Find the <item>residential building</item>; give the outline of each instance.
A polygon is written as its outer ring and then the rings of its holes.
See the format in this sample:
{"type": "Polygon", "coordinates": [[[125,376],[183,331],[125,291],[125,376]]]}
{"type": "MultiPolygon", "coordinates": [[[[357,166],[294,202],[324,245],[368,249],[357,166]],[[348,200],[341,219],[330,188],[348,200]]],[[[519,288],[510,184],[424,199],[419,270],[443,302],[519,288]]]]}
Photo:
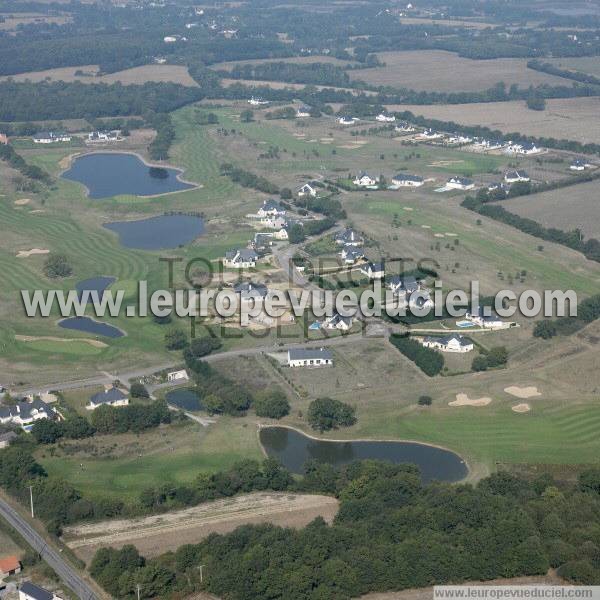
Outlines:
{"type": "Polygon", "coordinates": [[[383,112],[376,116],[376,121],[380,122],[389,123],[395,122],[396,118],[394,115],[391,115],[387,113],[383,112]]]}
{"type": "Polygon", "coordinates": [[[460,353],[466,353],[471,351],[474,349],[474,345],[472,341],[460,335],[450,335],[452,336],[436,337],[427,337],[423,338],[422,343],[423,347],[439,350],[443,352],[460,353]]]}
{"type": "Polygon", "coordinates": [[[375,263],[369,262],[361,267],[361,273],[365,274],[368,278],[372,280],[379,279],[383,279],[385,275],[385,267],[383,262],[375,263]]]}
{"type": "Polygon", "coordinates": [[[110,131],[94,131],[88,134],[87,141],[90,143],[107,142],[114,141],[118,141],[120,132],[119,130],[114,130],[110,131]]]}
{"type": "Polygon", "coordinates": [[[22,401],[12,406],[0,406],[0,424],[10,424],[19,426],[26,431],[30,431],[35,421],[42,419],[54,419],[59,416],[54,409],[41,400],[36,399],[31,402],[22,401]]]}
{"type": "Polygon", "coordinates": [[[269,101],[264,99],[261,97],[256,97],[252,96],[248,101],[249,104],[253,106],[261,106],[268,105],[269,101]]]}
{"type": "Polygon", "coordinates": [[[541,153],[543,149],[539,147],[534,143],[528,142],[510,142],[505,152],[512,154],[529,155],[541,153]]]}
{"type": "Polygon", "coordinates": [[[400,187],[419,187],[423,185],[424,181],[422,177],[414,175],[406,174],[400,174],[393,176],[391,181],[392,185],[400,187]]]}
{"type": "Polygon", "coordinates": [[[17,438],[17,434],[13,431],[8,431],[10,432],[2,433],[0,435],[0,449],[2,449],[8,446],[13,440],[17,438]]]}
{"type": "Polygon", "coordinates": [[[451,189],[466,190],[470,190],[474,189],[475,185],[473,180],[464,177],[456,176],[449,179],[446,184],[446,187],[451,189]]]}
{"type": "Polygon", "coordinates": [[[306,366],[310,367],[333,366],[333,357],[332,352],[324,348],[315,349],[309,348],[297,348],[288,350],[288,365],[291,367],[299,367],[306,366]]]}
{"type": "Polygon", "coordinates": [[[394,129],[396,132],[403,133],[407,133],[416,131],[416,128],[409,123],[407,122],[401,122],[396,125],[394,129]]]}
{"type": "Polygon", "coordinates": [[[360,260],[365,258],[364,252],[356,247],[354,246],[345,246],[340,253],[339,253],[343,261],[348,265],[352,265],[360,260]]]}
{"type": "Polygon", "coordinates": [[[310,114],[311,108],[305,105],[298,107],[296,114],[297,117],[300,118],[310,117],[310,114]]]}
{"type": "Polygon", "coordinates": [[[526,182],[530,182],[530,178],[526,172],[522,170],[508,170],[504,175],[504,181],[507,183],[526,182]]]}
{"type": "Polygon", "coordinates": [[[337,234],[336,233],[335,240],[336,244],[340,245],[349,246],[360,246],[364,244],[364,240],[355,230],[348,228],[337,234]]]}
{"type": "Polygon", "coordinates": [[[170,382],[181,381],[185,381],[189,380],[189,376],[186,370],[182,369],[183,370],[179,370],[167,373],[167,381],[170,382]]]}
{"type": "Polygon", "coordinates": [[[501,320],[500,317],[495,314],[489,308],[488,310],[489,314],[487,314],[483,307],[479,307],[472,313],[466,313],[465,318],[470,321],[483,328],[490,329],[501,329],[510,327],[510,324],[501,320]]]}
{"type": "Polygon", "coordinates": [[[430,129],[426,129],[418,135],[419,138],[425,140],[433,140],[443,138],[444,136],[442,133],[434,131],[433,129],[429,128],[430,129]]]}
{"type": "Polygon", "coordinates": [[[292,224],[288,223],[275,232],[273,235],[274,238],[280,241],[287,241],[289,238],[289,228],[292,224]]]}
{"type": "Polygon", "coordinates": [[[345,125],[351,125],[355,123],[358,119],[355,118],[350,116],[340,116],[337,120],[338,124],[345,125]]]}
{"type": "Polygon", "coordinates": [[[378,179],[371,177],[368,173],[364,172],[360,172],[353,181],[354,185],[362,187],[367,187],[376,186],[378,183],[378,179]]]}
{"type": "Polygon", "coordinates": [[[92,395],[89,401],[86,405],[86,409],[92,411],[104,405],[115,407],[127,406],[129,403],[129,399],[128,394],[124,393],[122,390],[115,386],[111,386],[111,387],[102,391],[92,395]]]}
{"type": "Polygon", "coordinates": [[[335,330],[347,331],[352,328],[353,322],[353,318],[348,316],[344,316],[340,315],[336,310],[331,317],[327,318],[324,322],[322,326],[324,329],[335,330]]]}
{"type": "Polygon", "coordinates": [[[288,222],[285,217],[272,215],[268,215],[260,219],[262,220],[259,222],[264,226],[273,229],[279,229],[286,226],[288,222]]]}
{"type": "Polygon", "coordinates": [[[268,250],[273,243],[274,234],[270,232],[260,232],[255,234],[254,239],[250,243],[251,247],[256,251],[264,252],[268,250]]]}
{"type": "Polygon", "coordinates": [[[0,559],[0,583],[3,578],[5,578],[21,573],[21,564],[19,558],[14,555],[12,556],[8,556],[0,559]]]}
{"type": "Polygon", "coordinates": [[[224,266],[232,268],[254,268],[258,259],[257,253],[252,249],[237,249],[226,252],[223,262],[224,266]]]}
{"type": "Polygon", "coordinates": [[[407,296],[421,289],[420,282],[418,282],[416,278],[412,276],[405,276],[395,275],[386,281],[386,288],[390,290],[394,294],[407,296]]]}
{"type": "Polygon", "coordinates": [[[286,214],[286,210],[282,207],[280,203],[275,200],[265,200],[262,206],[258,209],[257,214],[258,218],[262,218],[270,216],[283,216],[286,214]]]}
{"type": "Polygon", "coordinates": [[[316,197],[318,192],[316,186],[309,184],[311,183],[306,183],[297,190],[297,195],[301,197],[307,196],[316,197]]]}
{"type": "Polygon", "coordinates": [[[245,282],[241,282],[234,285],[234,289],[235,293],[240,295],[240,300],[243,302],[248,302],[252,301],[254,302],[261,301],[268,296],[268,289],[266,285],[262,283],[245,282]]]}
{"type": "Polygon", "coordinates": [[[480,147],[483,150],[488,151],[495,150],[503,148],[506,144],[500,140],[496,140],[480,139],[476,141],[476,146],[480,147]]]}
{"type": "Polygon", "coordinates": [[[48,144],[62,142],[70,142],[72,138],[68,134],[60,132],[53,132],[40,132],[33,136],[34,143],[41,144],[48,144]]]}
{"type": "Polygon", "coordinates": [[[571,164],[569,168],[574,171],[583,171],[588,168],[592,166],[590,163],[583,159],[575,159],[571,164]]]}
{"type": "Polygon", "coordinates": [[[471,142],[474,140],[470,136],[458,133],[454,133],[449,135],[446,141],[449,144],[457,145],[460,144],[466,144],[471,142]]]}
{"type": "Polygon", "coordinates": [[[62,600],[59,596],[49,591],[30,582],[24,582],[19,589],[19,600],[62,600]]]}

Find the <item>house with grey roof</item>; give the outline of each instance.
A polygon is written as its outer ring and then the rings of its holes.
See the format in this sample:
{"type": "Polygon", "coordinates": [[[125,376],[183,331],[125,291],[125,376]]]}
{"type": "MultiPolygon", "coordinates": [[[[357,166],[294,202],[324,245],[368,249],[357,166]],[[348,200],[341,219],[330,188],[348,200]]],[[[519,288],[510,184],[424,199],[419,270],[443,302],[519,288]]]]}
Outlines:
{"type": "Polygon", "coordinates": [[[242,249],[237,249],[226,252],[223,262],[224,266],[231,268],[254,268],[259,257],[255,250],[246,248],[242,249]]]}
{"type": "Polygon", "coordinates": [[[391,178],[392,186],[403,187],[419,187],[423,185],[424,181],[422,177],[416,175],[406,174],[398,174],[391,178]]]}
{"type": "Polygon", "coordinates": [[[454,176],[447,181],[446,187],[450,189],[467,190],[472,190],[475,186],[474,181],[465,177],[458,176],[454,176]]]}
{"type": "Polygon", "coordinates": [[[62,600],[59,596],[45,589],[30,582],[23,582],[19,589],[19,600],[62,600]]]}
{"type": "Polygon", "coordinates": [[[112,388],[106,389],[91,396],[86,408],[88,410],[94,410],[104,405],[115,407],[127,406],[129,403],[129,397],[120,389],[114,386],[110,387],[112,388]]]}
{"type": "Polygon", "coordinates": [[[422,345],[427,348],[438,350],[442,352],[457,353],[466,353],[471,351],[474,349],[474,345],[472,341],[460,335],[449,335],[451,336],[436,337],[428,336],[422,339],[422,345]]]}
{"type": "Polygon", "coordinates": [[[8,424],[20,426],[24,431],[30,431],[35,421],[42,419],[53,419],[58,418],[58,413],[49,405],[39,399],[34,399],[32,402],[22,401],[10,406],[0,406],[0,424],[8,424]]]}
{"type": "Polygon", "coordinates": [[[349,316],[344,316],[340,315],[336,310],[331,317],[327,318],[324,322],[322,326],[324,329],[345,331],[350,330],[353,324],[353,318],[349,316]]]}
{"type": "Polygon", "coordinates": [[[383,262],[379,262],[375,263],[370,261],[365,265],[362,266],[360,270],[362,274],[366,275],[369,279],[373,280],[378,279],[383,279],[385,275],[385,267],[383,262]]]}
{"type": "Polygon", "coordinates": [[[348,228],[335,235],[334,241],[339,245],[348,246],[360,246],[364,244],[364,240],[355,230],[348,228]]]}
{"type": "Polygon", "coordinates": [[[361,260],[365,258],[364,252],[360,249],[354,246],[347,245],[343,247],[343,248],[339,254],[346,265],[352,265],[361,260]]]}
{"type": "Polygon", "coordinates": [[[288,350],[288,366],[293,367],[312,367],[333,366],[333,354],[328,350],[324,348],[296,348],[288,350]]]}
{"type": "Polygon", "coordinates": [[[397,295],[409,295],[421,289],[421,285],[414,276],[405,276],[395,275],[386,280],[386,288],[387,288],[397,295]]]}
{"type": "Polygon", "coordinates": [[[353,185],[360,187],[372,187],[378,185],[378,178],[372,177],[368,173],[363,171],[358,174],[353,181],[353,185]]]}
{"type": "Polygon", "coordinates": [[[506,183],[529,182],[530,178],[528,174],[523,170],[510,170],[505,172],[504,179],[506,183]]]}
{"type": "Polygon", "coordinates": [[[241,302],[260,301],[267,297],[268,293],[268,289],[266,285],[262,283],[244,282],[236,283],[233,288],[235,293],[240,295],[241,302]]]}
{"type": "Polygon", "coordinates": [[[275,200],[270,199],[264,201],[262,206],[258,209],[257,214],[258,218],[263,218],[269,216],[284,216],[286,213],[286,211],[280,203],[275,200]]]}

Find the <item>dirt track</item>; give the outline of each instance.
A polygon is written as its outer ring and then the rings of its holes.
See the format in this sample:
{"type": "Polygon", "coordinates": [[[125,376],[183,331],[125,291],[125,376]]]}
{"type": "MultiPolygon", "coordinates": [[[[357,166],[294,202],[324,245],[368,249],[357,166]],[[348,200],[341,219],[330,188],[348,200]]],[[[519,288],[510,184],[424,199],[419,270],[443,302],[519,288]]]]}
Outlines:
{"type": "Polygon", "coordinates": [[[187,509],[138,519],[108,521],[66,528],[63,540],[85,561],[89,562],[98,548],[109,546],[120,547],[126,544],[134,544],[144,556],[156,556],[187,543],[197,543],[212,533],[227,533],[244,524],[269,523],[290,527],[303,527],[318,516],[322,516],[327,522],[331,522],[338,510],[338,500],[327,496],[266,492],[260,492],[211,502],[187,509]]]}

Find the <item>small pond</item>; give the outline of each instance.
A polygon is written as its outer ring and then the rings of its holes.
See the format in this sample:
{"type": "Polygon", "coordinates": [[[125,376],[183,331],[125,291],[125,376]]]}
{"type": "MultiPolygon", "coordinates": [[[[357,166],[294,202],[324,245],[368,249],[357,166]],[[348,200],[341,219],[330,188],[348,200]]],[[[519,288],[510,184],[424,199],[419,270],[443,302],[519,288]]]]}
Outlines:
{"type": "Polygon", "coordinates": [[[90,153],[76,158],[69,169],[62,174],[62,178],[78,182],[84,185],[88,191],[88,197],[92,199],[102,199],[121,195],[152,196],[194,188],[196,186],[183,182],[178,178],[182,171],[173,168],[159,167],[152,167],[146,164],[137,155],[125,153],[90,153]]]}
{"type": "Polygon", "coordinates": [[[163,215],[140,220],[107,223],[103,226],[118,234],[120,243],[127,248],[147,250],[171,249],[190,243],[204,232],[203,220],[200,216],[174,214],[172,215],[163,215]]]}
{"type": "Polygon", "coordinates": [[[292,429],[281,427],[265,427],[260,430],[260,441],[268,455],[277,459],[287,468],[294,473],[302,473],[303,464],[311,459],[329,463],[335,466],[341,466],[357,460],[370,459],[384,460],[394,463],[414,463],[420,468],[424,482],[435,480],[454,482],[462,479],[469,473],[466,464],[458,455],[450,451],[423,444],[411,442],[369,441],[333,441],[315,440],[292,429]]]}
{"type": "Polygon", "coordinates": [[[80,300],[84,291],[90,291],[90,300],[93,292],[97,292],[99,300],[101,300],[104,292],[110,285],[116,281],[116,277],[104,276],[100,276],[80,281],[77,283],[76,288],[80,300]]]}
{"type": "Polygon", "coordinates": [[[109,324],[97,321],[87,316],[81,317],[70,317],[59,321],[58,326],[64,328],[89,333],[97,336],[101,336],[111,338],[118,338],[126,335],[123,331],[116,327],[109,324]]]}
{"type": "Polygon", "coordinates": [[[203,409],[199,396],[193,389],[185,388],[181,388],[170,391],[166,394],[166,400],[169,405],[182,410],[191,411],[198,411],[203,409]]]}

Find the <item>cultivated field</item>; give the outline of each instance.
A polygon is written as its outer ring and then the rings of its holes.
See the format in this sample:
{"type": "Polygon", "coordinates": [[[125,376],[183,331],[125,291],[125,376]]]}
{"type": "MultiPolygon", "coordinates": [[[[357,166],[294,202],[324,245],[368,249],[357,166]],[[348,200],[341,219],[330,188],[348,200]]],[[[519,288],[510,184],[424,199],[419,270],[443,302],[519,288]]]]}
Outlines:
{"type": "Polygon", "coordinates": [[[267,492],[259,492],[205,503],[183,510],[131,520],[118,520],[70,527],[65,530],[64,537],[67,544],[82,560],[89,562],[100,547],[120,547],[126,544],[134,544],[143,556],[151,557],[175,550],[182,545],[197,543],[213,533],[227,533],[242,525],[268,523],[285,527],[302,528],[319,516],[331,523],[338,510],[338,501],[334,498],[325,496],[267,492]]]}
{"type": "Polygon", "coordinates": [[[565,79],[531,70],[526,67],[527,59],[509,59],[475,60],[460,57],[455,53],[433,50],[427,51],[396,51],[377,53],[378,58],[385,63],[385,67],[362,69],[349,71],[350,76],[354,79],[362,80],[375,85],[387,85],[427,91],[447,92],[476,91],[489,88],[501,81],[508,85],[517,84],[521,87],[543,84],[558,85],[567,83],[565,79]]]}
{"type": "MultiPolygon", "coordinates": [[[[174,65],[145,65],[105,75],[97,75],[98,67],[94,65],[75,67],[66,67],[33,72],[27,72],[11,76],[12,80],[38,82],[48,79],[55,81],[64,81],[68,82],[79,81],[83,83],[105,83],[109,84],[119,82],[124,85],[135,84],[142,84],[146,82],[172,82],[187,86],[197,87],[197,83],[190,76],[186,67],[174,65]],[[83,75],[76,73],[82,71],[83,75]]],[[[8,79],[8,76],[0,77],[0,81],[8,79]]]]}
{"type": "Polygon", "coordinates": [[[342,60],[334,57],[323,55],[311,55],[309,56],[284,58],[262,59],[254,59],[215,63],[210,65],[210,68],[216,70],[223,70],[230,71],[234,66],[252,65],[273,62],[282,62],[300,64],[305,64],[324,63],[331,64],[336,66],[345,67],[350,64],[355,64],[355,62],[350,60],[342,60]]]}
{"type": "Polygon", "coordinates": [[[554,227],[565,230],[580,229],[587,238],[591,237],[600,238],[600,208],[598,204],[598,199],[600,195],[600,182],[597,181],[563,189],[546,192],[532,196],[514,198],[502,203],[506,209],[521,216],[531,218],[547,227],[554,227]]]}
{"type": "Polygon", "coordinates": [[[594,57],[585,57],[563,58],[548,59],[547,61],[560,68],[584,72],[600,78],[600,62],[597,57],[593,56],[594,57]]]}
{"type": "Polygon", "coordinates": [[[17,30],[21,26],[25,26],[38,23],[43,23],[61,25],[63,25],[73,20],[70,16],[50,16],[39,13],[25,13],[23,14],[19,13],[19,16],[7,15],[0,15],[5,17],[4,21],[0,23],[0,31],[12,32],[17,30]]]}
{"type": "Polygon", "coordinates": [[[507,133],[520,133],[526,135],[569,139],[585,143],[597,143],[600,138],[600,121],[597,116],[600,109],[600,99],[596,97],[585,98],[557,99],[548,101],[545,111],[532,111],[526,107],[525,102],[517,101],[494,103],[480,103],[456,105],[433,105],[429,106],[407,105],[395,105],[388,107],[392,110],[408,110],[417,115],[469,125],[483,125],[507,133]]]}

